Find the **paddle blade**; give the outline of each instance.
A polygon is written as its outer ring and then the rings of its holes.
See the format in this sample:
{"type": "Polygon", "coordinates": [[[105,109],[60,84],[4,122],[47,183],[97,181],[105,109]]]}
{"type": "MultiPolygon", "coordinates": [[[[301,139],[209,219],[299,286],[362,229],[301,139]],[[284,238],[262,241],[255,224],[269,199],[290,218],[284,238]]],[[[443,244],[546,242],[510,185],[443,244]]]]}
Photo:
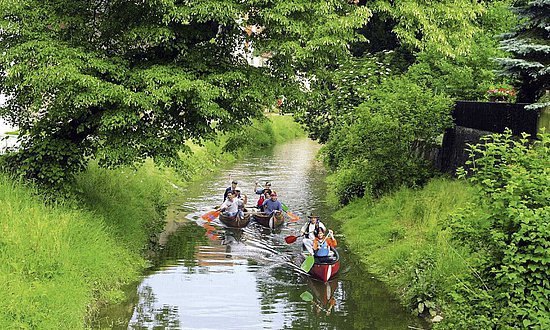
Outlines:
{"type": "Polygon", "coordinates": [[[282,208],[284,212],[287,212],[289,209],[287,205],[283,203],[282,204],[282,208]]]}
{"type": "Polygon", "coordinates": [[[212,210],[202,215],[201,218],[207,221],[211,221],[217,218],[220,214],[220,212],[216,210],[212,210]]]}
{"type": "Polygon", "coordinates": [[[297,236],[288,236],[286,237],[285,238],[285,242],[288,244],[294,243],[297,239],[297,236]]]}
{"type": "Polygon", "coordinates": [[[287,215],[289,216],[290,220],[294,222],[299,220],[300,219],[299,216],[298,216],[292,212],[291,211],[287,211],[287,215]]]}
{"type": "Polygon", "coordinates": [[[309,255],[304,261],[301,265],[300,267],[303,271],[308,272],[310,271],[314,264],[314,257],[311,255],[309,255]]]}
{"type": "Polygon", "coordinates": [[[303,292],[300,296],[301,299],[308,302],[313,301],[313,295],[308,291],[304,291],[306,292],[303,292]]]}

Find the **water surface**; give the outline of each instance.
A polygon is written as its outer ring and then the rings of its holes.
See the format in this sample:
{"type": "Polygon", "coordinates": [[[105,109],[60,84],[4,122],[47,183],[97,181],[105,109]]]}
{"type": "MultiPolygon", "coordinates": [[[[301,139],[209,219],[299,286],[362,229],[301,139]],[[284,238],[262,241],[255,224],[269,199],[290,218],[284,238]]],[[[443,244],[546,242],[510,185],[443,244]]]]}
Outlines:
{"type": "Polygon", "coordinates": [[[183,190],[182,197],[171,211],[169,218],[177,224],[162,239],[164,247],[153,261],[154,265],[139,284],[129,287],[130,300],[124,303],[106,308],[94,327],[129,329],[396,329],[423,328],[417,319],[404,310],[384,286],[363,270],[356,257],[349,253],[324,201],[326,187],[324,182],[325,174],[322,164],[314,159],[320,147],[310,140],[304,139],[291,142],[240,161],[234,167],[183,190]],[[254,182],[272,181],[272,188],[278,192],[280,200],[303,220],[294,222],[288,220],[282,228],[271,230],[253,223],[243,229],[227,229],[217,220],[210,222],[203,220],[200,216],[222,202],[223,192],[232,180],[237,180],[243,192],[248,194],[250,203],[255,203],[257,196],[253,194],[254,182]],[[339,239],[339,249],[341,257],[341,271],[335,279],[328,283],[322,283],[304,275],[293,261],[300,250],[300,240],[293,244],[285,244],[284,237],[297,234],[308,212],[318,213],[327,226],[334,229],[339,239]],[[314,297],[313,301],[305,301],[299,296],[307,291],[314,297]]]}

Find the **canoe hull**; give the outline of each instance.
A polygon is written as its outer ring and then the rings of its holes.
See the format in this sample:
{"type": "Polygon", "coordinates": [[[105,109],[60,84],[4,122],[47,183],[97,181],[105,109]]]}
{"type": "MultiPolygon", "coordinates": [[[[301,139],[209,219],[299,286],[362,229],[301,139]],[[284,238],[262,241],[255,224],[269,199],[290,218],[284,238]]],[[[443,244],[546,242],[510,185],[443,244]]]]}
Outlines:
{"type": "Polygon", "coordinates": [[[254,214],[253,216],[255,221],[260,224],[266,227],[271,228],[275,228],[281,226],[284,222],[284,217],[282,213],[279,213],[273,217],[269,215],[259,214],[254,214]]]}
{"type": "Polygon", "coordinates": [[[338,273],[340,266],[340,258],[338,252],[333,248],[334,256],[328,261],[324,262],[320,262],[316,259],[314,264],[312,268],[310,269],[309,274],[313,277],[323,282],[327,282],[331,279],[338,273]]]}
{"type": "Polygon", "coordinates": [[[235,228],[243,228],[247,226],[249,224],[250,220],[250,215],[245,214],[244,218],[242,218],[235,216],[230,217],[222,214],[220,214],[219,219],[225,226],[235,228]]]}

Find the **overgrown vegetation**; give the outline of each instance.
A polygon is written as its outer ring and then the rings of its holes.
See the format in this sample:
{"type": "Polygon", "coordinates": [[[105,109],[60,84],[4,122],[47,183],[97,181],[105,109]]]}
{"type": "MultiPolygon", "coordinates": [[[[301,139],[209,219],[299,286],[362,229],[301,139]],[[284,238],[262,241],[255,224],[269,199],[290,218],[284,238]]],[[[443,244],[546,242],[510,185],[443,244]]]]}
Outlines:
{"type": "Polygon", "coordinates": [[[366,36],[377,41],[398,39],[385,44],[389,49],[380,49],[379,45],[353,44],[355,59],[335,63],[324,71],[315,71],[311,86],[311,96],[295,116],[306,128],[311,137],[327,143],[324,153],[326,163],[334,173],[330,178],[331,200],[338,204],[346,204],[355,198],[364,196],[377,197],[405,185],[412,187],[421,185],[434,175],[419,151],[423,147],[438,144],[444,131],[451,123],[449,115],[454,99],[482,100],[487,89],[503,79],[495,74],[498,65],[492,58],[505,56],[495,35],[508,31],[517,22],[506,1],[483,3],[461,3],[459,10],[456,3],[424,4],[419,7],[414,1],[397,5],[381,1],[364,4],[376,13],[373,29],[361,30],[366,36]],[[445,16],[444,20],[431,20],[435,14],[445,16]]]}
{"type": "Polygon", "coordinates": [[[449,214],[455,210],[464,207],[474,199],[475,189],[463,182],[444,179],[434,179],[421,189],[403,188],[374,202],[368,198],[358,199],[335,213],[334,217],[341,222],[347,245],[360,256],[367,269],[395,290],[405,305],[420,314],[428,315],[440,312],[437,307],[441,302],[441,294],[448,291],[455,282],[457,276],[467,272],[472,262],[469,255],[457,244],[452,241],[452,234],[444,224],[449,214]]]}
{"type": "MultiPolygon", "coordinates": [[[[80,173],[72,185],[74,199],[51,202],[45,205],[42,197],[36,190],[21,182],[11,180],[4,174],[0,174],[0,279],[3,284],[0,290],[0,329],[83,329],[99,303],[124,299],[120,286],[136,279],[146,265],[144,254],[151,245],[156,243],[156,235],[162,228],[167,203],[177,191],[171,184],[182,185],[195,178],[206,175],[234,160],[243,152],[241,148],[234,153],[222,153],[227,137],[221,137],[218,141],[209,143],[203,147],[193,146],[194,156],[183,155],[188,177],[183,177],[174,169],[155,167],[151,161],[136,169],[128,167],[112,170],[101,168],[92,163],[85,172],[80,173]]],[[[270,145],[293,138],[303,133],[291,117],[273,116],[268,120],[248,128],[252,132],[240,147],[255,146],[255,139],[262,136],[269,136],[270,145]]]]}
{"type": "Polygon", "coordinates": [[[370,13],[366,8],[352,5],[346,1],[302,0],[289,3],[284,1],[266,2],[231,0],[212,0],[185,2],[172,0],[160,1],[152,0],[124,3],[99,0],[67,0],[59,1],[22,0],[0,2],[0,72],[0,92],[8,96],[6,103],[0,107],[0,116],[21,130],[21,144],[17,151],[4,156],[4,168],[54,190],[62,188],[94,158],[100,166],[112,168],[123,165],[140,164],[146,159],[152,159],[159,164],[178,165],[180,153],[189,151],[189,142],[199,143],[216,138],[217,133],[247,128],[253,118],[261,118],[263,109],[273,103],[282,91],[298,91],[301,84],[294,78],[298,74],[347,56],[349,43],[364,39],[353,31],[364,24],[370,13]],[[255,51],[269,54],[270,66],[258,67],[249,65],[247,58],[254,51],[249,45],[253,42],[255,51]]]}
{"type": "Polygon", "coordinates": [[[371,92],[369,99],[356,108],[339,130],[334,130],[323,151],[325,161],[335,173],[329,179],[334,190],[330,191],[338,197],[340,204],[346,204],[355,197],[365,195],[378,197],[400,185],[414,186],[422,184],[431,175],[428,163],[416,154],[413,143],[418,140],[433,144],[435,138],[451,123],[450,112],[452,101],[444,95],[433,94],[430,90],[418,85],[404,77],[386,79],[379,87],[371,92]]]}
{"type": "Polygon", "coordinates": [[[463,180],[452,181],[441,179],[433,180],[422,189],[414,190],[404,188],[375,202],[367,198],[355,200],[334,215],[343,222],[342,228],[351,249],[357,251],[369,269],[395,289],[408,307],[422,315],[443,315],[443,321],[435,328],[448,329],[474,329],[526,328],[543,329],[550,327],[550,306],[547,298],[550,291],[548,280],[550,253],[550,135],[546,133],[539,136],[540,140],[516,139],[508,132],[485,137],[483,143],[472,147],[468,169],[461,172],[462,177],[468,176],[469,184],[463,180]]]}
{"type": "Polygon", "coordinates": [[[481,255],[476,270],[464,279],[453,296],[448,324],[455,327],[468,328],[481,325],[485,328],[529,328],[544,329],[550,327],[550,284],[548,276],[550,272],[550,133],[539,135],[540,140],[531,141],[525,137],[519,139],[513,138],[509,131],[504,134],[495,134],[484,139],[484,143],[471,148],[469,167],[462,175],[471,174],[469,181],[481,188],[476,203],[458,213],[452,218],[451,225],[456,241],[481,255]]]}

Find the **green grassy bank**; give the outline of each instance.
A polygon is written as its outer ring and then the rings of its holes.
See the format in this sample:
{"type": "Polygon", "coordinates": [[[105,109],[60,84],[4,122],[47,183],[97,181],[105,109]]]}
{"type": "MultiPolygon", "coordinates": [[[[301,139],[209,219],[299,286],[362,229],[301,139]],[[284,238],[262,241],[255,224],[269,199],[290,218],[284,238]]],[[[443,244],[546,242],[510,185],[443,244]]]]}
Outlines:
{"type": "Polygon", "coordinates": [[[123,299],[121,286],[136,279],[147,265],[143,256],[150,242],[162,227],[167,204],[178,191],[172,184],[184,185],[194,179],[212,172],[258,147],[264,147],[305,135],[291,117],[273,116],[270,121],[258,123],[236,135],[224,136],[215,142],[210,142],[203,146],[191,146],[195,153],[191,155],[183,155],[185,168],[179,170],[159,169],[148,163],[136,170],[131,169],[105,170],[91,164],[88,170],[77,177],[74,186],[78,198],[46,205],[34,189],[0,174],[0,280],[2,284],[0,291],[0,329],[84,329],[99,303],[123,299]],[[236,136],[240,142],[232,148],[230,153],[222,153],[225,147],[236,136]]]}
{"type": "Polygon", "coordinates": [[[421,190],[402,189],[393,194],[382,198],[375,203],[367,199],[356,200],[333,215],[341,222],[346,241],[352,251],[358,254],[368,270],[388,284],[399,296],[402,302],[412,310],[416,309],[421,314],[429,315],[430,311],[435,315],[439,303],[438,298],[456,284],[457,275],[467,273],[469,261],[465,252],[452,241],[445,224],[450,213],[464,206],[475,197],[473,188],[462,181],[453,181],[442,179],[435,179],[421,190]]]}
{"type": "Polygon", "coordinates": [[[467,169],[458,169],[460,180],[454,181],[435,179],[419,190],[402,189],[373,203],[367,200],[358,200],[336,213],[351,248],[359,254],[369,270],[385,281],[398,292],[403,302],[412,310],[440,321],[435,328],[442,329],[550,329],[550,282],[547,277],[550,272],[550,134],[540,134],[536,140],[514,137],[509,130],[502,134],[495,134],[483,138],[482,143],[471,147],[467,169]]]}

